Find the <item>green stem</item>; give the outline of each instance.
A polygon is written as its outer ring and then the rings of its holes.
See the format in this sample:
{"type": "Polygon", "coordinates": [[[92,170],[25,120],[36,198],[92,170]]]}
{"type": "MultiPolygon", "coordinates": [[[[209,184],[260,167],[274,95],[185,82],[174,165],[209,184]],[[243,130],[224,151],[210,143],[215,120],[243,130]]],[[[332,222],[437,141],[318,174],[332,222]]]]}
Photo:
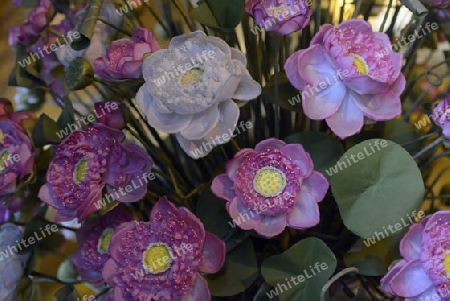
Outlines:
{"type": "Polygon", "coordinates": [[[190,31],[195,31],[195,28],[193,28],[189,21],[187,17],[181,8],[178,4],[176,0],[171,0],[171,1],[182,16],[190,31]]]}
{"type": "Polygon", "coordinates": [[[131,37],[132,35],[132,33],[126,30],[116,26],[113,24],[103,19],[99,18],[98,19],[98,20],[107,25],[113,28],[118,31],[123,33],[131,37]]]}
{"type": "Polygon", "coordinates": [[[442,136],[438,138],[435,141],[428,145],[423,149],[419,152],[413,156],[414,161],[415,160],[419,158],[430,150],[437,146],[443,141],[443,137],[442,136]]]}

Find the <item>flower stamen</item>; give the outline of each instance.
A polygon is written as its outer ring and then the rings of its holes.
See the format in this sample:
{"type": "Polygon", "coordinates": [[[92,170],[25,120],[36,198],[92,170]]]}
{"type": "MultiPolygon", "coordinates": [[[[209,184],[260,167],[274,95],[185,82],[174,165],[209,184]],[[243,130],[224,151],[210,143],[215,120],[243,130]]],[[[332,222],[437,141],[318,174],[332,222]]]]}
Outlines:
{"type": "Polygon", "coordinates": [[[143,266],[146,271],[150,273],[155,274],[161,273],[166,271],[172,266],[173,260],[173,253],[171,248],[165,243],[151,243],[143,254],[142,260],[143,266]]]}
{"type": "Polygon", "coordinates": [[[286,177],[284,173],[280,170],[276,168],[270,166],[259,169],[253,181],[253,186],[256,192],[260,194],[265,197],[272,197],[280,194],[284,189],[286,185],[286,177]]]}
{"type": "Polygon", "coordinates": [[[88,161],[86,157],[83,157],[77,164],[75,167],[73,174],[73,179],[76,184],[81,184],[81,182],[85,179],[88,168],[89,170],[88,161]]]}
{"type": "Polygon", "coordinates": [[[98,241],[97,248],[97,249],[100,254],[104,254],[108,253],[109,249],[110,242],[111,238],[114,233],[114,230],[111,228],[106,228],[103,232],[101,236],[98,241]]]}

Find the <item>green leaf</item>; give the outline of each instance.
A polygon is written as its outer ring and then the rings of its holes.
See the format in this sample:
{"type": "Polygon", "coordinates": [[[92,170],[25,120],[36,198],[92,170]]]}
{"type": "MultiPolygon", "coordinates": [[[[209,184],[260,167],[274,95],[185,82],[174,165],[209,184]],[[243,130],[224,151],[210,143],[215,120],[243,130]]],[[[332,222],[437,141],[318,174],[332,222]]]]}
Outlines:
{"type": "MultiPolygon", "coordinates": [[[[388,140],[390,140],[398,144],[403,144],[414,140],[420,137],[418,133],[414,129],[413,125],[404,121],[400,119],[393,119],[385,122],[385,126],[383,132],[383,137],[388,140]]],[[[421,142],[416,142],[407,145],[406,148],[411,152],[416,152],[420,150],[421,146],[421,142]]]]}
{"type": "Polygon", "coordinates": [[[207,275],[206,279],[212,295],[217,296],[232,296],[242,292],[252,284],[256,279],[258,275],[258,271],[256,259],[251,240],[247,239],[241,244],[229,253],[228,253],[224,267],[217,273],[212,275],[207,275]]]}
{"type": "Polygon", "coordinates": [[[225,208],[226,200],[221,199],[216,196],[211,192],[210,188],[208,188],[200,195],[199,200],[197,204],[196,215],[203,223],[206,230],[214,234],[219,237],[223,238],[227,233],[229,226],[228,222],[232,221],[231,220],[225,208]]]}
{"type": "Polygon", "coordinates": [[[94,73],[90,64],[87,60],[82,57],[76,57],[70,64],[67,70],[65,81],[66,86],[71,90],[79,90],[83,89],[88,86],[93,82],[94,78],[94,73]]]}
{"type": "Polygon", "coordinates": [[[205,0],[197,3],[198,7],[194,8],[190,11],[190,15],[195,19],[201,23],[208,26],[213,28],[227,30],[231,30],[235,28],[241,21],[244,13],[244,2],[241,0],[229,0],[225,1],[221,0],[205,0]]]}
{"type": "Polygon", "coordinates": [[[18,247],[19,252],[17,253],[21,254],[33,249],[43,241],[38,238],[42,238],[41,231],[48,223],[43,220],[48,206],[44,206],[40,208],[40,209],[34,217],[29,221],[25,227],[24,232],[22,238],[26,243],[21,243],[20,248],[18,247]]]}
{"type": "MultiPolygon", "coordinates": [[[[278,84],[279,88],[279,106],[284,109],[291,111],[302,111],[301,96],[301,92],[291,85],[285,73],[280,71],[278,84]]],[[[261,98],[267,102],[271,103],[275,103],[274,92],[274,77],[273,76],[262,90],[261,98]]]]}
{"type": "Polygon", "coordinates": [[[93,34],[103,2],[103,0],[90,0],[84,10],[84,14],[82,17],[80,22],[78,23],[77,30],[80,34],[80,38],[73,41],[71,44],[72,49],[77,51],[85,49],[89,47],[90,43],[90,39],[92,38],[93,34]]]}
{"type": "Polygon", "coordinates": [[[290,144],[293,143],[302,144],[305,150],[310,154],[312,159],[314,163],[314,169],[319,171],[323,173],[327,169],[335,164],[340,157],[344,152],[342,147],[338,140],[324,133],[316,132],[304,132],[295,134],[284,139],[285,142],[290,144]]]}
{"type": "Polygon", "coordinates": [[[333,168],[333,174],[329,177],[332,191],[338,205],[345,225],[354,233],[364,238],[372,237],[377,232],[381,232],[386,228],[407,219],[408,215],[419,208],[422,202],[424,194],[424,183],[420,172],[414,160],[402,147],[391,141],[380,139],[371,139],[358,144],[347,151],[333,168]]]}
{"type": "Polygon", "coordinates": [[[78,280],[78,272],[70,257],[62,262],[58,268],[57,273],[57,278],[65,282],[74,282],[78,280]]]}
{"type": "Polygon", "coordinates": [[[82,299],[81,298],[74,286],[71,283],[70,285],[66,285],[64,286],[55,293],[54,296],[56,299],[56,301],[79,301],[82,299]]]}
{"type": "Polygon", "coordinates": [[[335,270],[337,263],[336,259],[333,253],[320,239],[314,238],[307,238],[295,244],[291,248],[279,255],[272,256],[263,262],[261,271],[267,283],[275,288],[270,292],[275,293],[276,288],[281,301],[302,300],[320,300],[321,291],[323,287],[335,270]],[[281,287],[283,292],[279,291],[281,287]]]}
{"type": "Polygon", "coordinates": [[[42,114],[37,121],[32,134],[32,138],[36,147],[42,147],[49,144],[57,144],[61,142],[61,138],[57,135],[61,130],[57,122],[53,121],[47,114],[42,114]]]}
{"type": "Polygon", "coordinates": [[[65,105],[63,110],[61,114],[58,119],[57,124],[58,122],[59,127],[63,129],[67,127],[71,124],[74,124],[75,120],[74,113],[74,109],[72,104],[70,100],[67,96],[64,96],[63,99],[65,105]]]}
{"type": "Polygon", "coordinates": [[[15,47],[16,53],[16,64],[11,73],[8,80],[8,86],[17,86],[24,87],[32,89],[36,89],[41,88],[46,86],[46,83],[41,79],[38,71],[39,67],[38,66],[42,63],[40,60],[34,61],[26,51],[25,47],[15,47]],[[26,66],[22,67],[21,64],[26,66]]]}

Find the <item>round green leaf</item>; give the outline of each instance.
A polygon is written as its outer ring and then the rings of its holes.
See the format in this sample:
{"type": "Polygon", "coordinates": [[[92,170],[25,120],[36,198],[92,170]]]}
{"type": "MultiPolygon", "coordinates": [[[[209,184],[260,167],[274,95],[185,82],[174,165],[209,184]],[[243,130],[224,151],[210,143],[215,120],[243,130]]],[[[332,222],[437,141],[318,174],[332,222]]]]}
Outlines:
{"type": "Polygon", "coordinates": [[[356,145],[346,152],[339,160],[336,165],[327,171],[331,185],[332,191],[338,205],[345,225],[354,233],[364,238],[373,238],[375,232],[393,234],[385,229],[401,222],[405,228],[409,223],[409,216],[420,207],[424,194],[424,185],[421,174],[414,160],[402,147],[391,141],[380,139],[371,139],[356,145]]]}
{"type": "Polygon", "coordinates": [[[280,301],[301,300],[320,300],[321,291],[323,287],[335,270],[337,262],[333,252],[320,239],[314,238],[308,238],[295,244],[291,248],[279,255],[272,256],[262,263],[262,273],[267,283],[273,286],[273,289],[267,293],[269,297],[279,295],[280,301]]]}
{"type": "Polygon", "coordinates": [[[211,275],[207,275],[206,278],[211,294],[215,296],[233,296],[244,291],[247,288],[255,281],[258,275],[258,271],[256,259],[251,240],[247,239],[241,244],[229,253],[227,255],[226,261],[223,268],[218,273],[211,275]]]}

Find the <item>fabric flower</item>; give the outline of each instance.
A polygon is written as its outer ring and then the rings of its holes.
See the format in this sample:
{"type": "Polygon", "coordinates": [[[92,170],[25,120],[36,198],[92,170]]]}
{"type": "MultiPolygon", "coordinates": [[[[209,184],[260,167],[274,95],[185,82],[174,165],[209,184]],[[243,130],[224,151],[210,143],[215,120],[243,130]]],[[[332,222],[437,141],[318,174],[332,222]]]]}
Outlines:
{"type": "Polygon", "coordinates": [[[17,243],[21,238],[22,235],[20,230],[15,224],[7,223],[0,226],[0,251],[2,258],[0,261],[0,300],[5,301],[15,301],[17,296],[17,288],[30,255],[29,251],[20,254],[16,252],[13,252],[15,247],[18,251],[17,243]],[[4,256],[5,250],[8,255],[4,256]]]}
{"type": "Polygon", "coordinates": [[[50,164],[46,175],[47,183],[40,189],[39,198],[57,210],[55,221],[69,221],[77,217],[81,223],[88,216],[102,208],[102,191],[105,186],[109,196],[120,202],[135,202],[140,200],[145,194],[147,190],[147,177],[153,165],[153,161],[142,148],[134,144],[121,144],[125,137],[122,132],[105,126],[101,124],[97,124],[88,128],[74,131],[59,145],[54,147],[56,154],[50,164]]]}
{"type": "Polygon", "coordinates": [[[401,72],[402,60],[402,55],[392,51],[392,47],[387,35],[383,33],[373,32],[370,24],[362,19],[347,20],[335,27],[329,24],[323,25],[317,35],[312,39],[310,47],[296,52],[288,58],[284,67],[288,78],[293,86],[302,91],[302,104],[304,112],[310,119],[319,120],[325,119],[327,123],[334,133],[342,139],[360,132],[364,123],[364,116],[376,121],[392,119],[401,113],[401,103],[399,97],[405,87],[405,78],[401,72]]]}
{"type": "Polygon", "coordinates": [[[218,175],[213,181],[211,189],[219,197],[227,200],[226,208],[230,216],[239,227],[245,230],[253,229],[259,234],[269,238],[278,235],[285,229],[286,225],[295,229],[303,229],[310,228],[318,224],[320,220],[318,202],[322,201],[329,187],[328,181],[321,173],[314,171],[313,163],[309,155],[300,144],[287,144],[280,140],[272,138],[260,142],[254,149],[243,149],[236,154],[233,159],[226,164],[226,173],[218,175]]]}
{"type": "Polygon", "coordinates": [[[95,285],[98,286],[104,283],[102,276],[102,270],[105,264],[110,257],[109,250],[109,246],[111,237],[114,233],[115,228],[122,223],[133,220],[132,215],[128,213],[124,205],[119,205],[104,215],[94,222],[85,222],[76,233],[77,237],[77,241],[81,248],[74,254],[72,260],[78,271],[82,279],[95,285]]]}
{"type": "Polygon", "coordinates": [[[230,47],[223,41],[215,37],[209,37],[199,31],[175,37],[171,40],[169,48],[158,51],[144,60],[143,73],[146,82],[140,89],[136,97],[137,102],[141,110],[146,114],[149,124],[159,131],[175,134],[182,148],[190,157],[197,158],[206,156],[216,144],[211,140],[218,140],[217,144],[227,143],[229,139],[219,139],[235,129],[239,115],[239,108],[231,98],[247,101],[256,98],[261,92],[261,86],[253,80],[246,69],[246,57],[239,51],[230,47]]]}
{"type": "Polygon", "coordinates": [[[434,107],[433,112],[433,119],[437,125],[443,129],[443,134],[446,139],[450,139],[450,94],[448,94],[434,107]]]}
{"type": "Polygon", "coordinates": [[[206,301],[211,300],[211,295],[208,287],[201,273],[217,273],[224,264],[226,253],[225,243],[210,233],[205,231],[202,223],[197,217],[185,208],[177,208],[164,196],[152,209],[149,222],[142,222],[134,221],[123,224],[116,228],[115,233],[112,237],[109,249],[111,256],[103,270],[103,276],[106,281],[114,290],[108,296],[106,300],[112,301],[155,300],[179,300],[186,301],[193,300],[206,301]]]}
{"type": "Polygon", "coordinates": [[[280,35],[284,35],[301,30],[309,23],[312,12],[309,7],[310,3],[306,0],[249,0],[245,6],[245,11],[254,18],[256,23],[261,27],[263,27],[266,31],[273,32],[280,35]]]}
{"type": "Polygon", "coordinates": [[[381,285],[384,290],[394,295],[406,298],[405,301],[422,300],[430,300],[445,301],[450,300],[450,211],[439,211],[425,218],[419,223],[412,225],[401,241],[400,244],[400,252],[403,258],[393,265],[381,281],[381,285]]]}
{"type": "Polygon", "coordinates": [[[94,65],[95,73],[104,79],[110,81],[130,79],[137,79],[142,77],[142,67],[144,54],[154,52],[160,49],[153,32],[139,27],[135,29],[131,38],[126,40],[126,38],[114,41],[109,46],[106,51],[106,56],[99,57],[95,60],[94,65]]]}
{"type": "Polygon", "coordinates": [[[11,120],[0,120],[0,203],[6,201],[10,196],[16,192],[16,182],[23,179],[33,172],[33,167],[35,156],[34,150],[30,140],[22,128],[11,120]]]}
{"type": "Polygon", "coordinates": [[[97,118],[97,122],[101,123],[109,127],[114,128],[120,130],[124,129],[127,123],[127,116],[129,112],[125,105],[119,102],[113,101],[106,101],[104,102],[99,102],[94,104],[94,108],[97,118]]]}
{"type": "Polygon", "coordinates": [[[53,6],[50,0],[39,0],[37,3],[36,8],[31,11],[28,15],[28,21],[18,27],[10,28],[9,33],[9,46],[15,46],[19,45],[22,46],[26,46],[39,37],[40,32],[47,26],[54,12],[53,6]]]}

